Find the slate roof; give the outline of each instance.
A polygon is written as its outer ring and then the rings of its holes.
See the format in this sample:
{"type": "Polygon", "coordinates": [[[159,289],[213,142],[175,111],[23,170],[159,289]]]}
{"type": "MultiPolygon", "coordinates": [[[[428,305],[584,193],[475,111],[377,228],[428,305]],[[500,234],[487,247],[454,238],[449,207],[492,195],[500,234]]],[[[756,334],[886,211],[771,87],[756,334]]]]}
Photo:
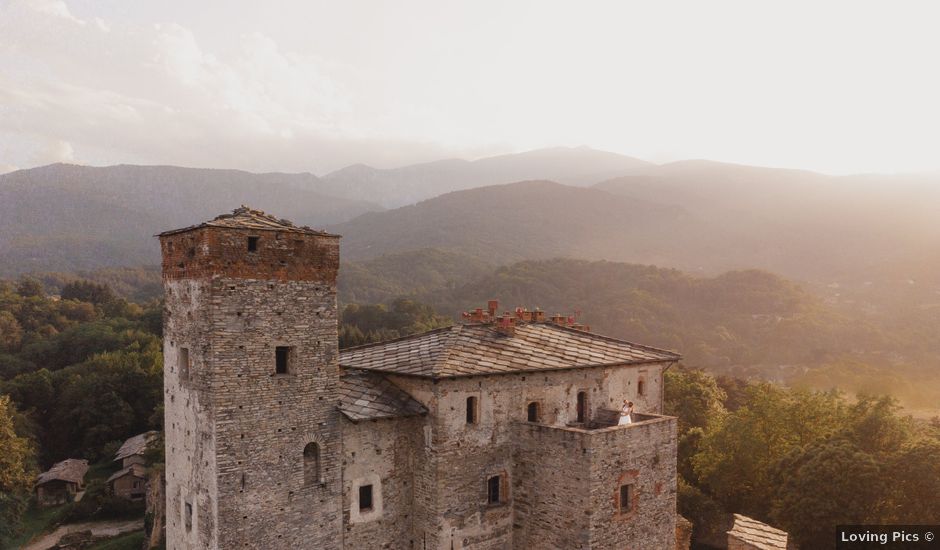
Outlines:
{"type": "Polygon", "coordinates": [[[244,205],[234,210],[231,214],[222,214],[212,220],[199,224],[160,233],[158,236],[165,236],[189,231],[206,227],[233,228],[259,230],[268,230],[331,236],[336,236],[305,226],[296,226],[289,220],[277,218],[262,211],[253,209],[244,205]]]}
{"type": "Polygon", "coordinates": [[[460,324],[394,340],[341,350],[340,365],[347,368],[363,369],[407,375],[437,378],[618,365],[677,361],[682,358],[679,354],[549,323],[522,323],[516,326],[514,336],[505,336],[497,333],[492,324],[460,324]]]}
{"type": "Polygon", "coordinates": [[[157,431],[151,431],[136,435],[126,440],[116,453],[114,460],[117,461],[131,456],[143,454],[146,450],[149,443],[157,434],[157,431]]]}
{"type": "Polygon", "coordinates": [[[146,468],[140,464],[133,464],[114,473],[107,480],[107,484],[128,474],[132,474],[136,477],[142,478],[146,478],[146,468]]]}
{"type": "Polygon", "coordinates": [[[777,529],[751,518],[738,514],[734,514],[734,522],[732,528],[728,531],[728,535],[736,538],[741,541],[761,550],[786,550],[788,547],[788,534],[784,531],[777,529]]]}
{"type": "Polygon", "coordinates": [[[38,476],[36,484],[39,485],[52,481],[63,481],[81,484],[88,469],[88,461],[83,459],[67,459],[53,465],[48,471],[42,473],[38,476]]]}
{"type": "Polygon", "coordinates": [[[343,373],[339,386],[339,410],[348,418],[353,421],[420,415],[427,413],[427,409],[405,392],[379,374],[360,371],[348,371],[343,373]]]}

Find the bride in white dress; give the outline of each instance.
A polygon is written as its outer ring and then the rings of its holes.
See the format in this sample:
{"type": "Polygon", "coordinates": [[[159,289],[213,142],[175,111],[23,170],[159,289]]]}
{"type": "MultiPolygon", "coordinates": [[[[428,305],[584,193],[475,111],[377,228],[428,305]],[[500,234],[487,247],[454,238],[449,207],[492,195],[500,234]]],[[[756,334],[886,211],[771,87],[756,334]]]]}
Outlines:
{"type": "Polygon", "coordinates": [[[623,400],[625,401],[621,409],[618,425],[624,425],[632,423],[632,416],[634,405],[632,401],[623,400]]]}

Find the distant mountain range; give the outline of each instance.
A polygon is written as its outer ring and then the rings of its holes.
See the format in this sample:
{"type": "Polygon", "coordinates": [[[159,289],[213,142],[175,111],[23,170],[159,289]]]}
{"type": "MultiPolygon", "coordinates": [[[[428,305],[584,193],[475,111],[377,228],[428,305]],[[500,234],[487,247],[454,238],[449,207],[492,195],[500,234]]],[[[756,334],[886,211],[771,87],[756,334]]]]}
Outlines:
{"type": "Polygon", "coordinates": [[[254,174],[240,171],[196,169],[167,166],[115,166],[103,168],[57,164],[0,175],[0,274],[34,271],[89,269],[102,266],[152,264],[158,260],[158,247],[153,235],[164,230],[200,222],[244,204],[269,211],[302,224],[324,225],[346,220],[368,211],[382,208],[375,203],[327,196],[317,191],[318,178],[309,174],[254,174]]]}
{"type": "Polygon", "coordinates": [[[355,165],[328,174],[322,178],[321,190],[328,195],[357,199],[367,198],[390,208],[411,204],[452,191],[525,180],[549,180],[568,185],[586,186],[642,168],[656,166],[648,162],[628,156],[581,147],[575,148],[563,148],[559,147],[485,158],[473,161],[452,159],[414,165],[393,169],[379,169],[364,165],[355,165]]]}
{"type": "Polygon", "coordinates": [[[343,235],[342,255],[352,261],[425,248],[435,248],[469,256],[491,264],[500,264],[531,258],[569,257],[622,260],[627,259],[642,263],[667,263],[687,252],[692,243],[700,243],[699,235],[687,232],[687,228],[699,226],[683,208],[619,196],[597,189],[572,187],[548,181],[526,181],[449,193],[417,204],[383,212],[369,213],[328,229],[343,235]]]}
{"type": "MultiPolygon", "coordinates": [[[[910,279],[940,288],[940,176],[829,176],[811,172],[694,161],[656,165],[628,157],[584,148],[557,148],[471,161],[443,161],[389,170],[355,166],[319,178],[310,174],[254,174],[231,170],[206,170],[171,167],[118,166],[102,168],[55,165],[0,175],[0,276],[30,271],[61,271],[119,265],[154,264],[158,261],[154,232],[204,220],[245,203],[300,223],[329,229],[343,235],[343,258],[359,262],[430,249],[467,258],[473,270],[522,260],[560,257],[631,262],[679,268],[693,273],[715,274],[732,269],[760,268],[819,284],[910,279]],[[387,210],[380,205],[414,201],[418,203],[387,210]]],[[[442,267],[428,278],[451,277],[450,259],[423,253],[420,257],[442,267]]]]}

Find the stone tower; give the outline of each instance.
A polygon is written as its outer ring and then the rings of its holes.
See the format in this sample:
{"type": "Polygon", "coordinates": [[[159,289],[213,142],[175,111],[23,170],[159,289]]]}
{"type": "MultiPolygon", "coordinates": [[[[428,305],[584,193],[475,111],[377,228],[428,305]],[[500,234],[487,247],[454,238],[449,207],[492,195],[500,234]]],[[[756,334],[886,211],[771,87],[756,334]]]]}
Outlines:
{"type": "Polygon", "coordinates": [[[336,400],[339,379],[336,286],[339,257],[339,238],[243,207],[199,225],[160,234],[165,301],[164,324],[167,547],[172,549],[299,548],[340,549],[343,539],[340,418],[336,400]]]}

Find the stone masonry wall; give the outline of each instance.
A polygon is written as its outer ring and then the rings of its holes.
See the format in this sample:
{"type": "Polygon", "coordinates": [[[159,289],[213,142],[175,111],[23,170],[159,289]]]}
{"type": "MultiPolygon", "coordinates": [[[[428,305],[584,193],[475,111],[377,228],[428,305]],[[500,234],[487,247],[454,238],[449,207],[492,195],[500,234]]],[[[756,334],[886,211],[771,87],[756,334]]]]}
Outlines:
{"type": "Polygon", "coordinates": [[[530,548],[553,549],[589,549],[590,537],[590,512],[589,469],[584,467],[586,463],[581,434],[536,424],[515,423],[514,481],[515,501],[514,548],[521,550],[530,548]]]}
{"type": "Polygon", "coordinates": [[[616,427],[590,431],[586,439],[587,453],[590,458],[591,548],[597,550],[621,550],[626,547],[636,550],[671,550],[675,548],[676,507],[677,487],[676,454],[677,423],[675,418],[664,417],[623,428],[616,427]],[[620,509],[619,488],[624,483],[634,483],[632,511],[620,509]]]}
{"type": "Polygon", "coordinates": [[[182,550],[189,549],[219,548],[214,526],[217,516],[209,499],[216,487],[215,417],[208,388],[210,383],[206,359],[210,340],[204,328],[211,325],[210,284],[206,281],[183,280],[165,282],[164,343],[164,360],[166,488],[166,535],[169,547],[182,550]],[[180,379],[180,351],[183,347],[190,351],[190,374],[187,380],[180,379]],[[188,528],[185,515],[187,502],[192,507],[192,515],[188,528]]]}
{"type": "Polygon", "coordinates": [[[431,440],[424,457],[416,461],[415,510],[415,540],[422,542],[421,548],[446,550],[467,548],[480,549],[513,548],[514,499],[513,492],[518,474],[513,471],[515,443],[512,424],[526,421],[527,403],[539,401],[542,423],[562,426],[576,420],[576,396],[579,391],[587,392],[589,412],[601,408],[619,408],[624,399],[634,400],[638,412],[659,413],[663,364],[629,366],[444,379],[437,381],[401,376],[391,376],[391,380],[429,408],[425,438],[431,440]],[[505,504],[495,506],[487,504],[486,480],[493,475],[506,475],[508,493],[505,504]],[[466,424],[466,399],[475,396],[478,404],[478,423],[466,424]],[[636,394],[637,383],[641,376],[645,378],[645,396],[636,394]]]}
{"type": "Polygon", "coordinates": [[[413,534],[413,520],[414,452],[422,447],[422,416],[354,423],[344,419],[342,428],[344,457],[343,476],[343,498],[345,533],[345,547],[350,548],[376,549],[385,548],[397,550],[417,547],[413,534]],[[370,511],[360,511],[359,488],[363,485],[373,485],[373,505],[370,511]]]}
{"type": "Polygon", "coordinates": [[[166,305],[164,344],[165,359],[167,486],[167,548],[342,548],[342,443],[335,391],[339,380],[335,276],[338,265],[338,243],[336,238],[287,232],[207,228],[162,237],[166,305]],[[309,443],[318,443],[320,474],[312,483],[305,473],[304,447],[309,443]],[[290,347],[287,374],[275,374],[276,346],[290,347]],[[180,373],[180,349],[189,349],[189,377],[180,373]],[[261,235],[258,252],[247,252],[248,235],[261,235]],[[186,528],[186,503],[193,507],[192,526],[186,528]]]}

